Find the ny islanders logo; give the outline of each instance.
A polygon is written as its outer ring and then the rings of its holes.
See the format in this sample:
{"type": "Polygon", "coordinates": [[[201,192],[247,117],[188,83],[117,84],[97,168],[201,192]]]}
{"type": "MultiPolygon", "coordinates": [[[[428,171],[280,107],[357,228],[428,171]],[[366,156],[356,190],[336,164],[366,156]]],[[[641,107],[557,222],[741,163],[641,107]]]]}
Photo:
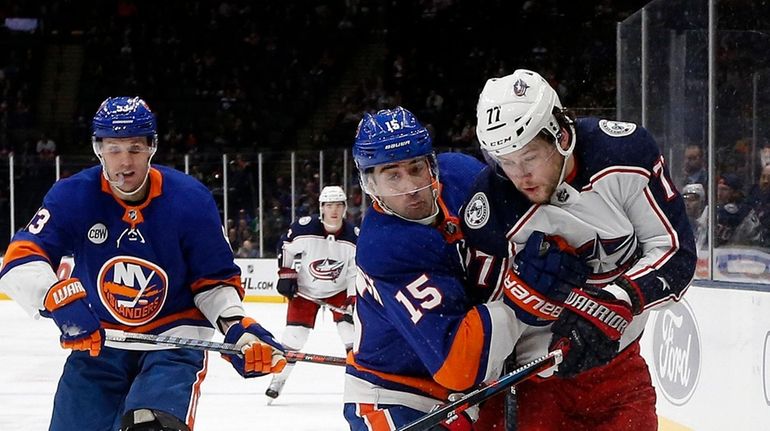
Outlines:
{"type": "Polygon", "coordinates": [[[321,260],[317,260],[310,263],[308,268],[310,273],[315,280],[320,280],[335,281],[340,275],[344,266],[344,262],[337,261],[332,259],[323,259],[321,260]]]}
{"type": "Polygon", "coordinates": [[[168,277],[164,270],[154,263],[139,258],[126,256],[119,256],[111,259],[103,265],[98,275],[97,284],[100,298],[105,307],[118,322],[131,326],[138,326],[149,322],[157,316],[166,300],[168,292],[168,277]]]}

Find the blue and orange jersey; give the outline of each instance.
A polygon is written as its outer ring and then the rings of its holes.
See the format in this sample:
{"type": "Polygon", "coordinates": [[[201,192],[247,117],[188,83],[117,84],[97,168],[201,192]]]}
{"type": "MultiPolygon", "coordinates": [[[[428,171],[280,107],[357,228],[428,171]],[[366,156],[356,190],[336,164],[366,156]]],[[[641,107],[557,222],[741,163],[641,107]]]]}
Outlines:
{"type": "Polygon", "coordinates": [[[104,327],[134,331],[158,333],[180,326],[207,328],[212,326],[194,304],[194,295],[221,285],[232,285],[243,295],[239,268],[234,264],[230,247],[224,236],[216,205],[210,192],[195,179],[167,167],[155,166],[149,172],[150,187],[147,197],[139,203],[125,202],[116,197],[103,177],[101,166],[96,166],[56,183],[45,196],[42,207],[25,228],[15,234],[5,256],[1,277],[14,268],[31,262],[44,261],[56,269],[63,256],[72,255],[74,259],[73,277],[79,278],[87,291],[87,299],[102,321],[104,327]]]}
{"type": "Polygon", "coordinates": [[[457,215],[474,177],[484,168],[480,162],[468,156],[453,153],[438,155],[440,186],[439,204],[441,211],[438,226],[423,225],[380,212],[370,207],[362,223],[356,259],[359,269],[356,287],[358,296],[355,314],[357,337],[347,370],[345,402],[370,402],[378,396],[383,404],[382,391],[389,391],[391,403],[408,405],[413,398],[446,399],[449,393],[464,390],[499,372],[503,360],[511,350],[514,337],[509,334],[513,313],[499,308],[473,304],[466,295],[464,284],[464,264],[460,252],[462,236],[457,215]],[[511,342],[491,343],[503,333],[507,334],[511,342]]]}

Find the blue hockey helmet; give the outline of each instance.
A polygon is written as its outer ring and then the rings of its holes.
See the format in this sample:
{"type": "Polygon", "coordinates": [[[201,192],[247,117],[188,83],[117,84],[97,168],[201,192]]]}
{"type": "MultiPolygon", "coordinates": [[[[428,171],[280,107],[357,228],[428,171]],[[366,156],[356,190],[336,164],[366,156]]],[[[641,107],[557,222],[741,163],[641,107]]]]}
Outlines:
{"type": "Polygon", "coordinates": [[[157,126],[155,116],[145,101],[138,97],[111,97],[104,100],[94,116],[92,124],[94,144],[103,138],[147,137],[149,145],[154,148],[157,146],[157,126]]]}
{"type": "Polygon", "coordinates": [[[365,113],[358,126],[353,147],[353,155],[357,168],[361,171],[385,163],[391,163],[431,154],[433,153],[432,140],[428,131],[416,118],[411,112],[401,107],[390,109],[381,110],[374,114],[365,113]]]}

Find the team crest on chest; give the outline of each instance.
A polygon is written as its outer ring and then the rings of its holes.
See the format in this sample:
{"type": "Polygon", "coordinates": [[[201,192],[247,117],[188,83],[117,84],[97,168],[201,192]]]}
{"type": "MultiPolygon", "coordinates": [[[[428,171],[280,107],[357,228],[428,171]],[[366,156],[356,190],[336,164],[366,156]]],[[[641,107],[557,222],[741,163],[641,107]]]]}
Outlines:
{"type": "Polygon", "coordinates": [[[327,258],[311,262],[308,267],[309,272],[313,277],[316,280],[336,281],[339,276],[340,276],[344,266],[344,262],[334,260],[327,258]]]}
{"type": "Polygon", "coordinates": [[[477,192],[470,200],[464,212],[464,219],[467,226],[472,229],[478,229],[484,226],[488,221],[490,212],[489,203],[486,195],[482,192],[477,192]]]}
{"type": "Polygon", "coordinates": [[[151,321],[160,313],[168,294],[168,276],[161,267],[147,260],[129,256],[117,256],[107,261],[100,270],[97,279],[97,287],[100,299],[104,306],[119,323],[131,326],[139,326],[151,321]]]}
{"type": "Polygon", "coordinates": [[[637,126],[635,123],[616,121],[603,119],[599,121],[599,125],[600,129],[610,136],[615,137],[622,137],[627,136],[631,134],[636,130],[637,126]]]}

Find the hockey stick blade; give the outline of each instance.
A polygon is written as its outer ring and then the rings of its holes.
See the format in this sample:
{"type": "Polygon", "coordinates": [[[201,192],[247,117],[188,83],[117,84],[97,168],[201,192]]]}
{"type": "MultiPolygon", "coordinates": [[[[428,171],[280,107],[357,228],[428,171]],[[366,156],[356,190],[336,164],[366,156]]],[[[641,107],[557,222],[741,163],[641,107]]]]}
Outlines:
{"type": "Polygon", "coordinates": [[[352,315],[352,312],[346,309],[332,305],[322,300],[310,297],[297,291],[297,296],[314,303],[318,305],[326,308],[337,313],[348,315],[352,315]]]}
{"type": "Polygon", "coordinates": [[[469,408],[507,389],[557,365],[562,361],[562,350],[554,350],[504,375],[499,378],[482,383],[478,388],[468,393],[461,398],[425,415],[402,427],[396,431],[427,431],[445,420],[458,415],[469,408]]]}
{"type": "MultiPolygon", "coordinates": [[[[140,333],[131,333],[123,331],[110,329],[105,329],[105,338],[107,341],[128,343],[142,343],[200,350],[205,350],[228,354],[242,354],[240,350],[232,343],[226,343],[196,339],[140,333]]],[[[322,355],[291,351],[287,351],[283,354],[289,362],[306,362],[339,366],[346,366],[346,358],[333,356],[322,355]]]]}

